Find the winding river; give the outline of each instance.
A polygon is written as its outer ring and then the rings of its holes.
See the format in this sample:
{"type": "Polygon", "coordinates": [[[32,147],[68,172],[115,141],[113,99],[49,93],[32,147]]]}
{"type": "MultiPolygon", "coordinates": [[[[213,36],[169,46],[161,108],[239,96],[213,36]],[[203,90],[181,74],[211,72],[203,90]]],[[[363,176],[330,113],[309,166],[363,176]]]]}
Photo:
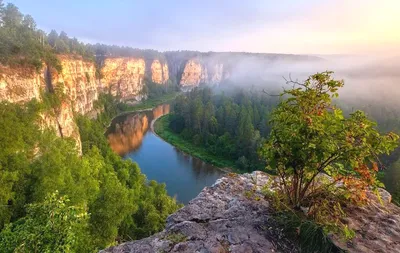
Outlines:
{"type": "Polygon", "coordinates": [[[163,104],[158,106],[152,110],[129,113],[114,118],[106,134],[111,148],[125,159],[129,159],[139,164],[142,172],[146,175],[149,180],[155,180],[161,183],[165,183],[169,195],[176,197],[179,202],[186,204],[193,198],[206,186],[210,186],[219,178],[223,175],[222,171],[215,167],[180,151],[153,133],[150,126],[155,119],[170,112],[170,108],[169,104],[163,104]]]}

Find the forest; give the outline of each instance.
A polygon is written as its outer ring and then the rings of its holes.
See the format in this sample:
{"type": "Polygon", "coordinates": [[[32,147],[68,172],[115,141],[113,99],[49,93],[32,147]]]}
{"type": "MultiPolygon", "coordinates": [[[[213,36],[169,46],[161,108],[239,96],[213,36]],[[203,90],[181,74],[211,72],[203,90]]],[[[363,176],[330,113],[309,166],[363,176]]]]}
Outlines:
{"type": "Polygon", "coordinates": [[[243,171],[252,171],[258,169],[263,169],[263,162],[258,158],[257,149],[269,134],[268,121],[268,115],[277,103],[277,99],[272,99],[265,95],[248,91],[240,90],[233,92],[214,94],[212,90],[206,87],[202,89],[197,88],[185,95],[178,96],[174,103],[174,113],[170,118],[169,127],[183,138],[191,140],[193,144],[201,146],[214,155],[222,159],[232,161],[232,164],[243,171]]]}

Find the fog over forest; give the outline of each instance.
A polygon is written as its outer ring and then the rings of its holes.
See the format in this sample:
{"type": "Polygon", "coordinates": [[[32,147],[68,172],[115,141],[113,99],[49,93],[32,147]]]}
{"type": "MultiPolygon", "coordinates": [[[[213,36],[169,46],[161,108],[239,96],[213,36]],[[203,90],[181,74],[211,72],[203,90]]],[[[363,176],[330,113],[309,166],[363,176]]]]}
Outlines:
{"type": "Polygon", "coordinates": [[[301,82],[314,73],[326,71],[333,71],[335,79],[343,79],[345,82],[345,86],[339,90],[340,96],[340,100],[351,105],[382,105],[391,109],[397,109],[400,105],[400,89],[397,88],[400,83],[400,56],[357,56],[323,55],[321,56],[316,56],[310,60],[291,60],[287,58],[281,60],[267,61],[249,57],[242,60],[236,63],[230,78],[236,85],[246,88],[252,85],[261,87],[267,90],[273,91],[290,87],[284,83],[290,79],[301,82]]]}

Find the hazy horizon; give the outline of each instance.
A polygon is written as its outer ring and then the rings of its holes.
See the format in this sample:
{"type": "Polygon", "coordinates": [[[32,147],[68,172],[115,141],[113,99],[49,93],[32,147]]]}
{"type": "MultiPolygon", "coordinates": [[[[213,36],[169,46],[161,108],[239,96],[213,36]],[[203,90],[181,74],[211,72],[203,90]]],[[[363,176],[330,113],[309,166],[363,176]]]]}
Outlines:
{"type": "Polygon", "coordinates": [[[392,55],[400,50],[400,33],[396,32],[396,24],[400,24],[400,1],[392,0],[355,0],[351,2],[343,0],[329,0],[325,1],[307,0],[301,2],[289,0],[279,2],[255,0],[245,4],[241,1],[217,1],[207,0],[200,2],[185,2],[181,1],[169,2],[159,1],[101,2],[90,0],[84,2],[76,0],[55,2],[48,0],[37,1],[23,0],[8,0],[4,2],[14,3],[25,14],[30,14],[36,20],[38,27],[48,33],[53,29],[59,32],[64,31],[70,36],[88,43],[98,43],[154,49],[159,51],[192,50],[197,51],[271,53],[321,55],[392,55]]]}

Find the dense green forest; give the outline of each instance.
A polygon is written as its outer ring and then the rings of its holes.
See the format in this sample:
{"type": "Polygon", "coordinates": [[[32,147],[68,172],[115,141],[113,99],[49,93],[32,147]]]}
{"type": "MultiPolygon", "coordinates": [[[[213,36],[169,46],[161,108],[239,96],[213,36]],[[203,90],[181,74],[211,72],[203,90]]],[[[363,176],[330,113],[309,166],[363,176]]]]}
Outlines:
{"type": "Polygon", "coordinates": [[[251,171],[264,168],[263,162],[259,160],[257,152],[258,148],[269,133],[268,120],[268,116],[271,111],[277,104],[277,99],[270,97],[263,93],[242,90],[232,91],[225,93],[214,94],[210,88],[201,89],[197,88],[187,94],[177,97],[174,107],[174,113],[170,118],[169,126],[175,133],[180,135],[184,139],[191,140],[193,144],[201,146],[205,148],[212,154],[227,160],[233,161],[234,166],[243,171],[251,171]]]}
{"type": "Polygon", "coordinates": [[[111,117],[117,113],[117,107],[111,96],[101,95],[96,107],[104,110],[95,121],[80,115],[77,120],[82,140],[83,154],[79,156],[74,140],[58,138],[51,130],[41,131],[38,126],[45,106],[35,101],[22,105],[4,102],[0,104],[1,121],[0,146],[0,185],[2,185],[0,193],[0,226],[3,230],[0,234],[0,248],[5,252],[13,252],[15,248],[25,252],[39,251],[62,252],[68,251],[77,252],[88,252],[103,248],[115,242],[143,238],[163,229],[166,217],[180,206],[168,196],[164,185],[152,181],[148,182],[136,163],[123,160],[110,149],[103,133],[111,117]],[[43,227],[43,233],[39,232],[38,227],[43,227]],[[59,217],[65,213],[65,218],[59,217]],[[60,236],[55,238],[54,233],[60,236]]]}

